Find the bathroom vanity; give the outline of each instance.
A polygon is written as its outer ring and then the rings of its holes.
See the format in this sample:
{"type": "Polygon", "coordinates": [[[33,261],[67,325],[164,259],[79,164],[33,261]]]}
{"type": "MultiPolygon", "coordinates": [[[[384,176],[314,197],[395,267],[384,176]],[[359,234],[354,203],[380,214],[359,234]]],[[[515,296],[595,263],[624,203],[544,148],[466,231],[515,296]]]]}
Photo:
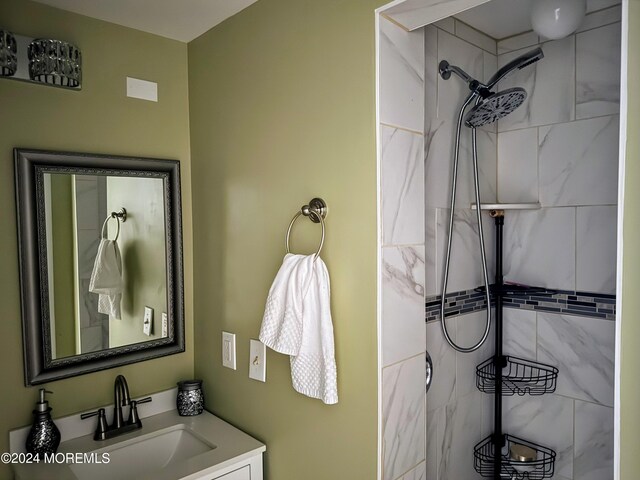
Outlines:
{"type": "MultiPolygon", "coordinates": [[[[267,450],[265,445],[207,411],[198,416],[180,417],[174,407],[169,410],[143,418],[143,428],[105,441],[95,441],[92,433],[85,434],[96,425],[77,422],[78,415],[56,420],[63,435],[63,441],[58,449],[55,463],[13,464],[15,480],[111,480],[115,478],[122,480],[263,480],[262,453],[267,450]],[[66,454],[74,454],[75,460],[70,462],[59,461],[66,454]]],[[[25,429],[11,431],[10,440],[12,453],[23,452],[21,440],[26,434],[25,429]]],[[[162,405],[170,405],[171,399],[175,399],[175,389],[154,396],[155,410],[162,409],[162,405]]],[[[149,408],[146,413],[155,413],[149,408]]]]}

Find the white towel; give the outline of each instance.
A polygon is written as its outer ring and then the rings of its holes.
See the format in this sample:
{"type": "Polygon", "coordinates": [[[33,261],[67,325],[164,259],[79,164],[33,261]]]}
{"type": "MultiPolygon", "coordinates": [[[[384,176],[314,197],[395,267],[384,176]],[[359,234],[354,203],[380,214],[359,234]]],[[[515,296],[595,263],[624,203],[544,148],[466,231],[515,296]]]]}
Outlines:
{"type": "Polygon", "coordinates": [[[334,404],[338,402],[337,386],[337,372],[335,358],[333,329],[330,308],[330,282],[326,266],[320,257],[287,254],[269,292],[259,338],[264,344],[278,352],[290,355],[292,382],[296,391],[310,397],[320,399],[326,404],[334,404]]]}
{"type": "Polygon", "coordinates": [[[106,239],[102,239],[99,245],[89,286],[89,291],[95,293],[99,294],[98,305],[98,312],[110,315],[117,319],[121,319],[121,303],[123,287],[121,254],[117,242],[106,239]]]}

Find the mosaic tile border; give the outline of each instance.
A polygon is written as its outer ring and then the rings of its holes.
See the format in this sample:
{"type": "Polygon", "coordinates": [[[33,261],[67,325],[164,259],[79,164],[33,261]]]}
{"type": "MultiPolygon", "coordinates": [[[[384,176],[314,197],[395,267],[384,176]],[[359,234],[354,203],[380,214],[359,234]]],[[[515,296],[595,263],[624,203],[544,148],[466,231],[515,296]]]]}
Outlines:
{"type": "MultiPolygon", "coordinates": [[[[553,313],[583,316],[615,320],[616,306],[616,296],[612,295],[587,292],[533,288],[529,292],[525,290],[515,293],[511,292],[504,296],[504,307],[553,313]]],[[[459,292],[451,292],[446,295],[445,310],[445,317],[460,315],[486,309],[486,300],[483,292],[473,289],[459,292]]],[[[426,298],[426,322],[436,321],[440,319],[440,307],[441,295],[426,298]]]]}

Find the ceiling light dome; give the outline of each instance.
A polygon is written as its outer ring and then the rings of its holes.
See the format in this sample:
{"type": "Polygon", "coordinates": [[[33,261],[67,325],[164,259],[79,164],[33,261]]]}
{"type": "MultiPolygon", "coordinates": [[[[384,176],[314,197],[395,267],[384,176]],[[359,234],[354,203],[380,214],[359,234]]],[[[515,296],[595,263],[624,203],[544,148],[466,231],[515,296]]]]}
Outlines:
{"type": "Polygon", "coordinates": [[[586,0],[534,0],[532,8],[531,18],[533,30],[540,35],[548,39],[558,39],[563,38],[576,31],[583,21],[586,11],[586,0]]]}

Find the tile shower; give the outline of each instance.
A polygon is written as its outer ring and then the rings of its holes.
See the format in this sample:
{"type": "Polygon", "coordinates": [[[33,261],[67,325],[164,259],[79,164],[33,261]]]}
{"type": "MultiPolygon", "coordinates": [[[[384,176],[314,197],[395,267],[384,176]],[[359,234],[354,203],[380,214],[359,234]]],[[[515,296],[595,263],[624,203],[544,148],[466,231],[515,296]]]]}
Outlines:
{"type": "MultiPolygon", "coordinates": [[[[525,105],[497,123],[478,130],[482,202],[521,203],[540,202],[542,209],[505,213],[504,280],[553,290],[553,295],[506,298],[504,313],[504,352],[556,366],[560,371],[556,393],[539,397],[504,397],[504,431],[552,447],[557,453],[554,478],[558,480],[605,480],[613,478],[613,397],[620,25],[620,6],[614,5],[588,15],[579,31],[563,40],[542,42],[532,31],[497,42],[451,17],[410,33],[381,17],[380,24],[380,127],[382,227],[382,316],[381,320],[382,436],[382,478],[386,480],[464,480],[481,478],[473,468],[473,446],[492,431],[492,397],[475,389],[475,366],[493,354],[492,337],[477,353],[459,354],[447,345],[440,329],[438,308],[443,266],[455,115],[467,87],[460,82],[443,81],[437,73],[438,60],[445,59],[464,67],[473,77],[484,79],[513,58],[540,44],[545,53],[544,60],[505,79],[499,89],[522,86],[530,93],[525,105]],[[434,362],[434,380],[427,396],[424,387],[426,350],[434,362]]],[[[459,189],[449,286],[448,323],[456,341],[467,346],[481,337],[487,305],[473,290],[482,284],[482,272],[478,265],[475,214],[470,208],[473,192],[468,138],[462,143],[459,189]]],[[[484,227],[490,278],[493,274],[494,222],[486,215],[484,227]]]]}

